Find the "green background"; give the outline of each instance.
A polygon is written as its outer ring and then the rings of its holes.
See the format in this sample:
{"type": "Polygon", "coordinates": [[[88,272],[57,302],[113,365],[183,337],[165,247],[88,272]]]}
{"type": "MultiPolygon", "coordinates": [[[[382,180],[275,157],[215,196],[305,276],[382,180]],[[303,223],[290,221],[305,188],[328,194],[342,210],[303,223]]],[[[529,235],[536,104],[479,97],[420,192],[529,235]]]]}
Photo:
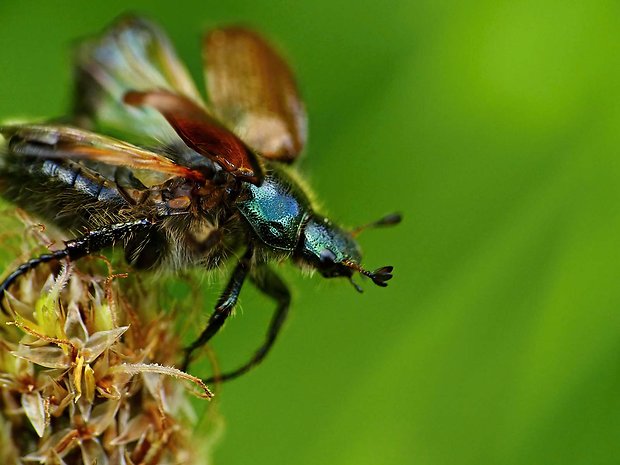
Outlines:
{"type": "MultiPolygon", "coordinates": [[[[284,270],[295,296],[291,319],[271,355],[259,369],[225,386],[217,401],[227,427],[213,455],[217,464],[608,464],[620,462],[620,159],[620,5],[614,1],[351,1],[317,0],[300,3],[289,1],[58,1],[0,0],[0,117],[61,115],[68,107],[70,91],[69,44],[76,38],[96,32],[124,10],[142,12],[164,25],[197,78],[201,75],[199,37],[203,28],[237,21],[255,26],[282,48],[296,71],[310,114],[310,141],[301,167],[330,215],[348,225],[361,224],[394,210],[403,211],[406,221],[396,229],[367,232],[361,238],[369,268],[393,263],[396,276],[385,291],[365,281],[366,292],[359,296],[347,282],[303,278],[290,267],[284,270]]],[[[214,343],[224,366],[231,367],[246,357],[262,337],[272,305],[248,286],[242,296],[242,308],[214,343]]],[[[222,282],[207,288],[213,300],[222,282]]],[[[196,321],[203,323],[208,314],[197,312],[196,321]]]]}

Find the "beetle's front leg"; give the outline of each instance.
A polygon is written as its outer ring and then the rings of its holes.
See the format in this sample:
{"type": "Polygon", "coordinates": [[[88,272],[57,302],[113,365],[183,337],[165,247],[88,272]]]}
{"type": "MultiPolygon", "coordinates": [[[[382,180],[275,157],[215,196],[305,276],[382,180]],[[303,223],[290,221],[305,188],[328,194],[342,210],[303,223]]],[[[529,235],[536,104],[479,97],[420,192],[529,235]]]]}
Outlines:
{"type": "Polygon", "coordinates": [[[253,252],[250,247],[245,254],[239,261],[224,291],[220,297],[206,327],[198,338],[189,346],[185,350],[185,354],[181,370],[186,371],[188,366],[191,362],[193,352],[197,349],[205,345],[220,329],[232,312],[237,301],[243,284],[248,274],[250,269],[253,252]]]}

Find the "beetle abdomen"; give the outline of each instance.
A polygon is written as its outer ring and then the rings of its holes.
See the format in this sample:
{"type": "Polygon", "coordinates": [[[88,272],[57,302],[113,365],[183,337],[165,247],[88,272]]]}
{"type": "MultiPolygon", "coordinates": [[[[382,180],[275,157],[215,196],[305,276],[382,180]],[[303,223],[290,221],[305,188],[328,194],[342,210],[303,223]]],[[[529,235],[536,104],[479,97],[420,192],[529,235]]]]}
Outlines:
{"type": "Polygon", "coordinates": [[[40,171],[41,175],[60,182],[68,188],[71,188],[80,193],[85,194],[98,201],[123,201],[116,187],[104,178],[91,173],[84,167],[76,163],[66,162],[58,162],[54,160],[45,160],[41,163],[34,163],[30,165],[30,171],[40,171]]]}
{"type": "Polygon", "coordinates": [[[0,195],[13,202],[28,212],[53,222],[63,229],[93,228],[103,223],[107,223],[109,218],[122,215],[120,213],[127,204],[112,182],[77,163],[65,160],[11,159],[9,154],[0,171],[0,195]]]}

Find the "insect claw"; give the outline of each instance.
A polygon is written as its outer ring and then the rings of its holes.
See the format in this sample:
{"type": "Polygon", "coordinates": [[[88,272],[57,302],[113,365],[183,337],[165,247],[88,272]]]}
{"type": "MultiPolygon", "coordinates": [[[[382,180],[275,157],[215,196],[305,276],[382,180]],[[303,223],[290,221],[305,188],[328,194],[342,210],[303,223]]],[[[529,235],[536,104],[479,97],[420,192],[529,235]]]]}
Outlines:
{"type": "Polygon", "coordinates": [[[364,292],[362,288],[356,283],[353,280],[351,276],[349,279],[349,280],[352,285],[359,293],[363,293],[364,292]]]}

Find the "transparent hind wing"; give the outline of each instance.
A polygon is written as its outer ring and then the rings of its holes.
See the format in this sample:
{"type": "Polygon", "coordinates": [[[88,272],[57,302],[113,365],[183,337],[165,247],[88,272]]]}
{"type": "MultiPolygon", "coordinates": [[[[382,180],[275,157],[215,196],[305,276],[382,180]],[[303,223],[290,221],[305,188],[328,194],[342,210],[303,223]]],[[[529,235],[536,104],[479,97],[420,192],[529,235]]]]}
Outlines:
{"type": "Polygon", "coordinates": [[[122,18],[97,37],[85,40],[78,45],[75,56],[76,89],[74,107],[74,122],[83,127],[104,132],[135,143],[151,145],[156,143],[170,145],[179,142],[178,137],[159,112],[147,107],[140,108],[124,104],[123,98],[128,91],[141,91],[164,90],[186,97],[204,108],[204,103],[192,79],[164,32],[157,26],[142,18],[130,16],[122,18]]]}
{"type": "Polygon", "coordinates": [[[182,177],[199,181],[204,181],[204,175],[200,172],[178,164],[163,154],[153,152],[120,140],[74,127],[50,124],[26,124],[18,125],[0,126],[0,134],[6,141],[8,151],[13,156],[28,158],[52,159],[94,162],[99,164],[148,171],[170,177],[182,177]]]}

